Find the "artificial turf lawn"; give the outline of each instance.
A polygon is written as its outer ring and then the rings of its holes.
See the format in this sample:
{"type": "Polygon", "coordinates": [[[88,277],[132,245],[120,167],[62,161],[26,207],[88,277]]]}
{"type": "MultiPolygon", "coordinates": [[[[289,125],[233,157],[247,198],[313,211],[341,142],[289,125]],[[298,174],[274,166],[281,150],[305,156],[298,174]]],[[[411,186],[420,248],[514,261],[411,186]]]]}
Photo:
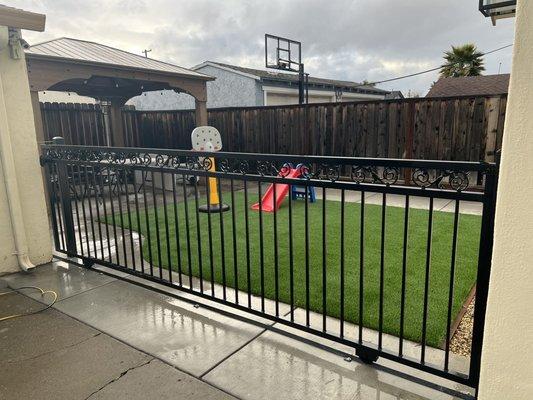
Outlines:
{"type": "MultiPolygon", "coordinates": [[[[452,240],[454,214],[434,211],[433,220],[426,343],[437,347],[445,336],[449,290],[452,240]]],[[[429,211],[410,208],[409,213],[404,337],[421,342],[422,328],[428,223],[429,211]]],[[[386,207],[384,270],[383,331],[398,336],[400,329],[400,315],[404,214],[404,208],[386,207]]],[[[381,235],[381,206],[365,204],[364,267],[364,300],[363,325],[377,330],[379,314],[381,235]]],[[[459,219],[452,318],[456,316],[461,306],[475,282],[479,245],[480,217],[461,214],[459,219]]],[[[360,203],[345,203],[344,248],[344,279],[345,283],[344,306],[345,320],[358,323],[360,254],[360,203]]],[[[327,200],[326,205],[326,272],[327,314],[338,318],[340,313],[341,202],[327,200]]],[[[235,212],[238,289],[247,290],[247,270],[244,192],[235,192],[234,206],[231,212],[223,213],[225,264],[225,281],[228,286],[235,287],[232,212],[235,212]]],[[[322,313],[323,262],[322,200],[309,205],[309,253],[310,309],[322,313]]],[[[292,201],[293,212],[294,297],[296,306],[306,307],[304,200],[292,201]]],[[[290,303],[289,243],[288,199],[277,213],[279,301],[290,303]]],[[[260,227],[258,212],[250,210],[250,205],[257,202],[257,192],[249,191],[248,202],[251,290],[255,294],[261,294],[260,227]]],[[[172,270],[177,271],[180,256],[182,272],[186,274],[189,268],[184,203],[180,203],[177,208],[180,248],[177,252],[176,227],[172,202],[167,207],[172,270]]],[[[266,298],[275,299],[274,214],[263,212],[263,240],[264,290],[266,298]]],[[[220,214],[211,214],[212,250],[214,278],[217,283],[223,283],[221,244],[220,214]]],[[[192,275],[200,276],[195,205],[194,198],[188,198],[192,275]]],[[[208,214],[199,213],[203,279],[211,280],[211,267],[209,245],[208,214]]],[[[167,243],[164,206],[160,205],[157,209],[162,267],[168,268],[167,243]]],[[[153,265],[159,265],[155,219],[156,209],[148,209],[153,265]]],[[[148,260],[149,256],[145,212],[141,211],[140,218],[144,258],[148,260]]],[[[137,227],[136,213],[132,213],[132,227],[137,227]]],[[[225,202],[231,204],[231,197],[227,192],[224,196],[225,202]]],[[[124,225],[128,225],[128,217],[124,215],[124,225]]]]}

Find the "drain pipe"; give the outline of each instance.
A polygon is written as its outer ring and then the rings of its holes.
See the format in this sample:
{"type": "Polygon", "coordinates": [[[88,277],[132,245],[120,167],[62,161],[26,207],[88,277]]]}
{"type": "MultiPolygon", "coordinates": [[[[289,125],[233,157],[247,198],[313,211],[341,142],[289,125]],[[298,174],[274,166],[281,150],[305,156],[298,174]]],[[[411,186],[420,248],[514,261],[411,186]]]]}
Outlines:
{"type": "MultiPolygon", "coordinates": [[[[6,108],[5,104],[3,84],[0,75],[0,163],[2,168],[5,187],[7,197],[12,229],[15,241],[16,254],[19,266],[22,270],[26,271],[36,266],[30,260],[28,254],[29,250],[28,247],[20,198],[19,188],[16,177],[16,170],[11,140],[6,108]]],[[[0,34],[0,51],[7,51],[7,38],[0,34]]]]}

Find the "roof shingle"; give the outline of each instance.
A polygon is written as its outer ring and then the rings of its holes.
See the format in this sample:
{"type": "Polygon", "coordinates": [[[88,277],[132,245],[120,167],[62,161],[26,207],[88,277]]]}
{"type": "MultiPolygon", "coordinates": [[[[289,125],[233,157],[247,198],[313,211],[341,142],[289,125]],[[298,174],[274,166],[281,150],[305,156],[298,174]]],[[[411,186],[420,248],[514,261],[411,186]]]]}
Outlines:
{"type": "Polygon", "coordinates": [[[508,93],[510,74],[500,74],[498,75],[475,76],[469,77],[452,77],[440,78],[437,82],[436,81],[425,97],[443,97],[466,96],[479,96],[504,94],[508,93]]]}

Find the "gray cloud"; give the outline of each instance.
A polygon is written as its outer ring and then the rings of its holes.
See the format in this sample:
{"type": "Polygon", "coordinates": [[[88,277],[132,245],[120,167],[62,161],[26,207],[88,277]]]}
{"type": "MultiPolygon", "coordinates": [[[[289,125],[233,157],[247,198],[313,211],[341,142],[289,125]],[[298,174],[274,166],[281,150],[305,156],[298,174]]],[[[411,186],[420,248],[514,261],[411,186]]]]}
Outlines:
{"type": "MultiPolygon", "coordinates": [[[[138,53],[147,47],[152,49],[151,57],[189,67],[206,60],[222,61],[252,67],[262,67],[264,62],[263,36],[266,32],[295,38],[303,43],[304,60],[308,72],[317,76],[358,81],[365,80],[380,80],[437,66],[441,63],[442,53],[451,46],[473,41],[482,50],[487,51],[513,42],[513,20],[501,20],[495,28],[477,10],[477,0],[447,0],[439,2],[424,0],[360,0],[356,1],[340,0],[321,1],[315,0],[270,1],[204,0],[130,0],[81,2],[72,0],[21,0],[8,3],[12,6],[47,13],[47,29],[45,33],[26,32],[26,39],[33,43],[60,36],[66,36],[95,41],[138,53]]],[[[439,74],[433,73],[380,86],[382,87],[424,93],[439,74]]],[[[487,73],[497,73],[500,63],[502,73],[510,70],[512,48],[486,57],[487,73]]]]}

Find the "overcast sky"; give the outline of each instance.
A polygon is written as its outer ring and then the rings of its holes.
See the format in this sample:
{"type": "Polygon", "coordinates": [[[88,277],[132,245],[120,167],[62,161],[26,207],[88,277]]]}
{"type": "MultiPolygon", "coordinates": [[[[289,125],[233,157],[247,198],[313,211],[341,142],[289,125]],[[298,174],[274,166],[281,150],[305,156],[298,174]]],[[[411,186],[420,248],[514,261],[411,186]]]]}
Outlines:
{"type": "MultiPolygon", "coordinates": [[[[209,60],[224,62],[250,67],[264,68],[264,34],[269,33],[289,37],[302,42],[305,70],[312,75],[326,78],[359,81],[376,81],[435,67],[441,65],[443,52],[452,46],[473,42],[484,52],[512,43],[514,34],[514,19],[500,20],[495,28],[477,11],[478,0],[353,0],[252,0],[93,0],[89,1],[67,0],[6,0],[7,5],[47,14],[46,32],[42,33],[26,32],[24,36],[30,44],[63,36],[95,41],[140,54],[144,48],[152,49],[150,57],[188,67],[209,60]]],[[[439,73],[431,73],[379,86],[388,89],[401,90],[406,94],[410,89],[424,95],[439,73]]],[[[512,47],[486,57],[486,74],[497,74],[501,63],[501,73],[510,72],[512,47]]]]}

